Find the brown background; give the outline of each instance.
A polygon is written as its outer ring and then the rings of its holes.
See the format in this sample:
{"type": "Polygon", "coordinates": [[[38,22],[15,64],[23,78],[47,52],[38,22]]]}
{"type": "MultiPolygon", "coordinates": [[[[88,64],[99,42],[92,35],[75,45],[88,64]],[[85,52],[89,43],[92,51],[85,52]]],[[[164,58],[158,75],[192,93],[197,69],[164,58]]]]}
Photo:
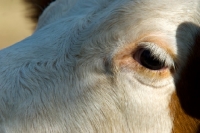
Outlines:
{"type": "Polygon", "coordinates": [[[34,30],[35,25],[33,21],[30,19],[27,13],[29,9],[29,5],[24,3],[23,0],[0,0],[0,49],[4,48],[17,42],[31,35],[34,30]]]}

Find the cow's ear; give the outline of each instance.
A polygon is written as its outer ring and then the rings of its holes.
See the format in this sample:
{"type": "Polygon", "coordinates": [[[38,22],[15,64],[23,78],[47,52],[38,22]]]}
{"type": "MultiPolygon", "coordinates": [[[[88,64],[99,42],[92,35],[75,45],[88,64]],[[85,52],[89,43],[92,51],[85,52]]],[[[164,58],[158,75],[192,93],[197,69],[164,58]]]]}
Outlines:
{"type": "Polygon", "coordinates": [[[182,69],[178,80],[176,83],[176,88],[179,99],[182,107],[186,113],[196,118],[200,119],[200,27],[193,24],[183,24],[182,27],[186,25],[190,25],[193,29],[197,29],[196,35],[193,36],[194,42],[194,43],[189,54],[187,61],[185,61],[185,65],[183,69],[182,69]]]}
{"type": "Polygon", "coordinates": [[[28,15],[29,19],[30,17],[32,21],[37,22],[40,16],[46,8],[51,2],[56,1],[54,0],[23,0],[25,3],[29,5],[27,11],[28,11],[27,15],[28,13],[27,17],[28,15]]]}

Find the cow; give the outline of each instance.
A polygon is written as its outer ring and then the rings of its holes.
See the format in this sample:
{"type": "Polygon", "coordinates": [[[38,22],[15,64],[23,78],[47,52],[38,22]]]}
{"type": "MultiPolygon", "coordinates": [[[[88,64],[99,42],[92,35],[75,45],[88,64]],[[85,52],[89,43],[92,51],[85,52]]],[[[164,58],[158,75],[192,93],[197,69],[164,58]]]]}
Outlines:
{"type": "Polygon", "coordinates": [[[192,47],[195,46],[200,24],[200,0],[161,0],[57,0],[53,2],[44,10],[37,23],[37,27],[33,35],[11,46],[0,51],[0,133],[7,133],[106,133],[193,133],[200,132],[198,117],[191,115],[185,111],[180,93],[181,89],[176,89],[181,80],[181,76],[187,66],[186,62],[189,57],[192,47]]]}

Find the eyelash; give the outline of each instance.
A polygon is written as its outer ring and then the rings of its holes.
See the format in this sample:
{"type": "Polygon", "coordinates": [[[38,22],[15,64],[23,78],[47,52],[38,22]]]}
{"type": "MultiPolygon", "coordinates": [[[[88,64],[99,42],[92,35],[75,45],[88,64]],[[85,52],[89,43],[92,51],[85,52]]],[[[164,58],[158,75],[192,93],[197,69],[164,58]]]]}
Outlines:
{"type": "Polygon", "coordinates": [[[167,67],[165,61],[166,60],[162,61],[159,57],[156,57],[155,53],[154,55],[151,49],[147,48],[139,48],[139,50],[138,48],[134,54],[133,53],[133,58],[141,65],[146,68],[150,70],[155,70],[153,71],[158,70],[156,71],[161,70],[167,67]]]}

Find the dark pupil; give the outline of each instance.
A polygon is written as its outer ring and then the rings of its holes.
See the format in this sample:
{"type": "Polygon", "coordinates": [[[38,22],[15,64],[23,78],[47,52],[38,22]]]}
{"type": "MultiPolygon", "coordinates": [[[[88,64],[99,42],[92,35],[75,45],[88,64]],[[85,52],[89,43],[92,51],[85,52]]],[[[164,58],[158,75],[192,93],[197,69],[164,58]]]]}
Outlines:
{"type": "Polygon", "coordinates": [[[150,50],[144,50],[142,53],[140,58],[141,64],[142,65],[147,68],[151,69],[152,70],[158,70],[163,68],[164,67],[164,63],[155,58],[151,53],[150,50]]]}

